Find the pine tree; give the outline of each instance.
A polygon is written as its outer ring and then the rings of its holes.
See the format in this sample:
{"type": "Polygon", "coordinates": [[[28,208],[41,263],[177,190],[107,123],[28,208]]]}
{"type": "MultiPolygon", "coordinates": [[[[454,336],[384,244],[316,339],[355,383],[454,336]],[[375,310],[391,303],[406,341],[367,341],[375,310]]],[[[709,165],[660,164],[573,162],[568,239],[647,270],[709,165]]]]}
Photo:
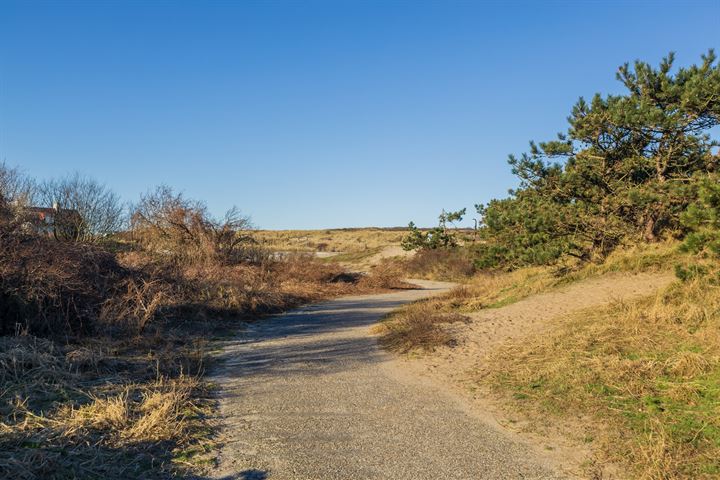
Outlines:
{"type": "Polygon", "coordinates": [[[680,215],[698,196],[699,183],[720,168],[720,157],[712,153],[718,143],[709,136],[710,129],[720,124],[720,68],[711,49],[699,64],[672,72],[674,57],[671,53],[656,69],[644,62],[621,66],[616,76],[628,90],[622,95],[596,96],[588,103],[581,97],[571,111],[568,131],[550,142],[531,143],[529,152],[517,157],[511,155],[509,160],[513,173],[520,178],[520,187],[507,199],[476,206],[483,219],[487,245],[479,261],[482,265],[501,264],[515,265],[552,263],[567,254],[586,260],[602,258],[627,239],[653,241],[665,233],[680,230],[680,215]]]}

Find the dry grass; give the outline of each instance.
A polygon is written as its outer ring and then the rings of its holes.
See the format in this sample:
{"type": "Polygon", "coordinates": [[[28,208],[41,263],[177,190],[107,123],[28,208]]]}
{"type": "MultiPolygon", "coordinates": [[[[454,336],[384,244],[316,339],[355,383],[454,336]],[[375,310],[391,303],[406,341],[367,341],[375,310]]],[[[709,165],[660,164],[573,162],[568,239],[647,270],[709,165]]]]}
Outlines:
{"type": "Polygon", "coordinates": [[[391,245],[399,245],[402,238],[407,233],[406,229],[356,228],[358,229],[299,230],[262,230],[254,231],[253,235],[260,244],[271,250],[277,251],[324,252],[333,252],[354,253],[377,249],[391,245]]]}
{"type": "Polygon", "coordinates": [[[640,244],[614,250],[601,264],[584,264],[580,269],[570,264],[559,271],[566,274],[567,281],[572,281],[613,272],[628,272],[632,273],[666,271],[671,271],[676,263],[682,260],[683,256],[679,251],[679,242],[675,240],[668,240],[663,242],[648,244],[640,244]]]}
{"type": "Polygon", "coordinates": [[[198,371],[198,364],[192,367],[194,354],[185,349],[148,356],[138,345],[123,352],[117,350],[117,345],[93,343],[80,347],[62,347],[53,341],[28,337],[1,337],[0,342],[0,378],[3,388],[0,395],[0,475],[4,478],[33,479],[76,478],[161,478],[190,470],[178,460],[182,452],[192,448],[206,449],[208,426],[205,413],[209,405],[204,387],[197,376],[177,372],[184,369],[198,371]]]}
{"type": "Polygon", "coordinates": [[[548,268],[532,268],[513,272],[492,274],[484,273],[478,274],[464,284],[460,285],[445,293],[407,305],[386,317],[376,329],[381,336],[381,342],[388,349],[402,353],[407,353],[416,350],[428,352],[441,345],[451,345],[457,341],[447,327],[449,323],[468,319],[461,313],[469,313],[480,309],[497,307],[511,303],[527,296],[542,291],[559,281],[548,268]]]}
{"type": "Polygon", "coordinates": [[[431,351],[440,346],[452,345],[455,339],[446,329],[447,325],[458,322],[465,322],[469,320],[466,316],[456,313],[449,313],[437,311],[429,302],[421,302],[415,307],[396,317],[392,316],[375,328],[381,335],[381,344],[388,349],[400,353],[406,353],[419,349],[426,351],[431,351]]]}
{"type": "Polygon", "coordinates": [[[506,345],[491,356],[479,377],[480,382],[492,385],[529,418],[553,418],[561,423],[585,417],[585,426],[598,432],[593,441],[597,450],[614,462],[623,463],[633,478],[654,479],[683,478],[717,478],[720,474],[720,287],[706,278],[676,284],[654,297],[582,313],[560,322],[551,333],[506,345]]]}
{"type": "Polygon", "coordinates": [[[668,242],[616,250],[603,264],[586,264],[579,266],[530,267],[508,272],[478,273],[467,280],[460,286],[430,301],[439,304],[436,308],[452,311],[471,312],[486,308],[496,308],[511,304],[529,296],[585,279],[616,272],[638,273],[652,271],[671,271],[681,256],[678,252],[678,242],[668,242]]]}
{"type": "Polygon", "coordinates": [[[399,262],[407,275],[413,278],[419,278],[432,280],[449,281],[466,281],[476,272],[470,252],[462,247],[448,250],[444,249],[426,250],[420,250],[414,255],[399,262]]]}
{"type": "Polygon", "coordinates": [[[369,292],[382,291],[400,289],[412,289],[417,287],[404,281],[404,272],[396,264],[390,263],[382,263],[372,267],[369,272],[361,276],[358,283],[358,287],[369,292]]]}

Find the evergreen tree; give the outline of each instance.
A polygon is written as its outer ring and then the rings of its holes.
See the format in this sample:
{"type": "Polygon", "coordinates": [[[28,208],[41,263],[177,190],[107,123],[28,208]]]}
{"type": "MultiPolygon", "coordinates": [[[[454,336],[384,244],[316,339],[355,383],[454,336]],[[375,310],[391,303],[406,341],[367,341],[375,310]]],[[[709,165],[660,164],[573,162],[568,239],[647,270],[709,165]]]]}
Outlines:
{"type": "Polygon", "coordinates": [[[628,90],[624,95],[595,96],[589,103],[581,97],[572,110],[567,132],[548,142],[531,143],[529,153],[508,158],[513,172],[520,180],[520,187],[507,199],[476,206],[483,219],[487,245],[479,260],[480,265],[515,265],[552,263],[566,254],[586,260],[603,257],[626,239],[654,240],[664,233],[680,230],[680,214],[697,198],[699,181],[719,169],[720,157],[712,151],[719,144],[709,136],[710,129],[720,124],[720,68],[711,49],[699,64],[672,72],[674,57],[671,53],[656,69],[644,62],[637,61],[632,68],[627,64],[619,68],[617,77],[628,90]]]}

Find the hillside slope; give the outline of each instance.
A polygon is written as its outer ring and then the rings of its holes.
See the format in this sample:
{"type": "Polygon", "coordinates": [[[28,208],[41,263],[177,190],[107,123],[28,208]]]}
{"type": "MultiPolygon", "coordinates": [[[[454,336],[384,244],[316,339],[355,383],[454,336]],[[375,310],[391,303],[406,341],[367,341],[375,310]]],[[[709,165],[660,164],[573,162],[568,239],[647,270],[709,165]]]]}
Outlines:
{"type": "MultiPolygon", "coordinates": [[[[521,399],[532,402],[528,394],[519,392],[518,383],[505,382],[507,375],[519,376],[519,371],[532,378],[535,370],[525,356],[532,345],[564,329],[572,329],[573,321],[619,304],[630,304],[655,295],[669,286],[676,279],[668,271],[638,273],[611,273],[578,281],[559,288],[554,287],[504,306],[483,309],[467,314],[467,320],[441,324],[442,329],[454,340],[444,345],[436,346],[424,356],[413,353],[405,358],[405,366],[416,375],[429,377],[468,399],[475,409],[512,431],[522,431],[524,436],[537,446],[546,449],[565,470],[583,478],[624,478],[612,459],[601,455],[602,445],[592,439],[602,436],[599,426],[585,417],[582,411],[560,413],[557,418],[550,417],[530,403],[516,403],[521,399]]],[[[552,366],[552,349],[542,358],[543,366],[552,366]]],[[[556,347],[558,358],[564,346],[559,343],[556,347]]]]}

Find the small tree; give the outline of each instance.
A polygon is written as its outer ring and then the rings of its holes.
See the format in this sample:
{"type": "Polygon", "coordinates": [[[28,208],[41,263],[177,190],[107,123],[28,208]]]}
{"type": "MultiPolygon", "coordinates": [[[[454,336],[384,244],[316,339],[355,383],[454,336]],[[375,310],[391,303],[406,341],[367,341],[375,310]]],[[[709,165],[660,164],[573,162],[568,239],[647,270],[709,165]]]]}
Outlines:
{"type": "Polygon", "coordinates": [[[455,235],[448,232],[446,224],[461,221],[467,209],[463,209],[455,212],[446,212],[443,210],[439,217],[439,225],[423,233],[413,222],[409,223],[408,227],[411,231],[401,241],[402,248],[407,251],[422,249],[429,249],[452,248],[457,246],[457,240],[455,235]]]}
{"type": "Polygon", "coordinates": [[[463,221],[462,219],[466,213],[466,208],[453,212],[447,212],[443,209],[439,217],[439,227],[446,231],[447,229],[447,222],[454,226],[455,222],[463,221]]]}
{"type": "Polygon", "coordinates": [[[61,239],[74,241],[93,242],[118,231],[122,228],[125,222],[124,209],[119,196],[106,186],[93,179],[76,174],[67,177],[43,182],[38,188],[38,201],[48,206],[56,206],[58,211],[55,220],[57,234],[61,239]]]}

